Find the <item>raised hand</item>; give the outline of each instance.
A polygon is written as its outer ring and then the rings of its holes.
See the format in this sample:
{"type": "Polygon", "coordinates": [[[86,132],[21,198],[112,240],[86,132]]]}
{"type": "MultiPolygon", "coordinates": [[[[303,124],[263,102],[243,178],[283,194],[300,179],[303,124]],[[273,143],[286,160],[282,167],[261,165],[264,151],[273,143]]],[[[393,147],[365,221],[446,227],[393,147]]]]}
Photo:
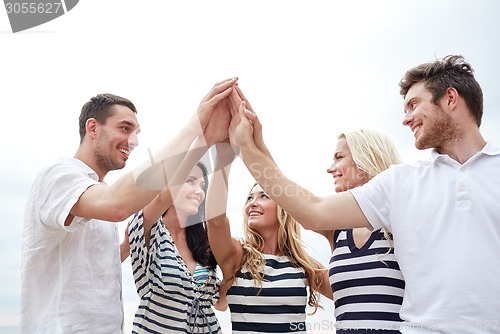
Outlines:
{"type": "Polygon", "coordinates": [[[238,109],[238,114],[235,113],[231,121],[229,129],[229,134],[230,142],[240,148],[244,146],[251,145],[255,145],[254,138],[254,128],[252,124],[246,114],[256,114],[246,109],[246,102],[242,101],[238,109]]]}
{"type": "Polygon", "coordinates": [[[226,141],[229,137],[228,129],[231,119],[231,115],[228,97],[234,89],[233,85],[237,82],[237,78],[232,78],[221,82],[216,83],[209,93],[201,101],[196,114],[200,124],[202,133],[208,146],[218,142],[226,141]]]}
{"type": "MultiPolygon", "coordinates": [[[[234,89],[231,93],[228,99],[230,104],[230,108],[232,116],[230,127],[234,129],[240,121],[239,107],[242,101],[244,101],[247,112],[244,112],[248,120],[253,126],[253,141],[258,149],[265,153],[271,155],[267,148],[264,142],[262,132],[262,126],[255,112],[251,106],[247,99],[238,85],[235,85],[234,89]]],[[[237,139],[234,139],[230,142],[233,142],[237,139]]]]}

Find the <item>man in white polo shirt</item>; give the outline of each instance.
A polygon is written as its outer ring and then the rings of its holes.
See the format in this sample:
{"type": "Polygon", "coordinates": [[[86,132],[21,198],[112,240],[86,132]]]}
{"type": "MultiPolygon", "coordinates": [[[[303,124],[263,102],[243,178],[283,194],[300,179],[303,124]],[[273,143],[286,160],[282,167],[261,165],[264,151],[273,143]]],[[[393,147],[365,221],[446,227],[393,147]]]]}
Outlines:
{"type": "Polygon", "coordinates": [[[404,322],[399,330],[404,333],[500,333],[500,211],[499,207],[500,189],[500,150],[484,140],[479,130],[483,111],[483,99],[482,90],[473,75],[473,68],[460,56],[449,56],[409,69],[400,83],[405,113],[403,124],[411,129],[418,149],[432,148],[431,159],[413,164],[399,164],[379,174],[363,186],[345,192],[323,197],[315,196],[286,177],[273,160],[262,139],[261,126],[255,113],[241,104],[230,129],[231,142],[239,146],[242,158],[250,171],[269,196],[284,208],[306,228],[314,230],[334,230],[361,227],[378,229],[385,226],[393,233],[395,254],[406,282],[406,287],[400,315],[404,322]]]}
{"type": "Polygon", "coordinates": [[[41,171],[34,182],[26,204],[23,232],[21,275],[21,318],[20,331],[27,334],[44,333],[101,333],[106,334],[123,333],[123,307],[121,297],[121,271],[119,239],[116,222],[122,221],[141,209],[182,172],[178,169],[196,137],[204,136],[206,145],[202,150],[206,150],[212,143],[227,140],[230,115],[226,101],[238,79],[234,78],[216,84],[203,100],[194,116],[170,142],[143,164],[121,178],[112,185],[105,185],[104,178],[109,171],[123,168],[131,152],[138,143],[137,136],[139,129],[135,106],[127,99],[111,94],[100,94],[94,97],[83,106],[79,121],[80,127],[80,145],[74,157],[62,158],[41,171]]]}

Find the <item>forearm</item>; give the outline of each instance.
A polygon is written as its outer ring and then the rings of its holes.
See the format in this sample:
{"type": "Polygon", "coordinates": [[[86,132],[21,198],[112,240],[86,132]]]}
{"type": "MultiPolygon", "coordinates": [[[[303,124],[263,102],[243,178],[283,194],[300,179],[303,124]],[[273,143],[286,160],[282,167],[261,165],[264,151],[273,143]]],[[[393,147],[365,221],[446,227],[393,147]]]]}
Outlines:
{"type": "Polygon", "coordinates": [[[207,195],[207,202],[206,209],[208,225],[208,233],[211,249],[226,279],[234,274],[236,264],[241,255],[241,250],[235,249],[235,245],[231,233],[229,221],[226,215],[227,202],[228,198],[228,179],[231,166],[232,158],[226,155],[220,155],[218,153],[214,172],[211,179],[207,195]]]}
{"type": "Polygon", "coordinates": [[[201,130],[197,130],[193,121],[191,121],[167,144],[154,154],[150,153],[149,159],[145,161],[131,172],[134,177],[137,187],[153,190],[160,190],[165,187],[176,171],[183,160],[186,154],[196,138],[201,135],[201,130]]]}
{"type": "Polygon", "coordinates": [[[226,214],[228,195],[228,181],[233,158],[228,156],[222,156],[218,154],[217,156],[213,174],[211,180],[207,194],[207,203],[206,210],[207,218],[212,225],[218,224],[216,225],[224,224],[224,218],[226,214]],[[219,219],[212,219],[217,217],[219,219]]]}
{"type": "Polygon", "coordinates": [[[189,172],[196,163],[207,150],[202,135],[195,141],[196,146],[189,147],[193,144],[195,132],[187,127],[159,151],[151,157],[140,166],[120,179],[109,187],[109,192],[105,199],[115,204],[118,212],[123,212],[121,216],[127,217],[142,209],[155,198],[156,195],[167,186],[172,187],[183,183],[189,172]]]}
{"type": "Polygon", "coordinates": [[[130,253],[130,245],[128,241],[126,240],[124,240],[120,245],[120,252],[121,262],[123,262],[129,257],[130,253]]]}
{"type": "Polygon", "coordinates": [[[335,194],[325,197],[319,197],[302,187],[285,176],[274,161],[268,152],[260,150],[252,142],[241,146],[241,158],[254,178],[269,196],[289,213],[306,229],[319,230],[331,230],[344,228],[365,227],[369,226],[359,207],[353,197],[348,192],[335,194]]]}

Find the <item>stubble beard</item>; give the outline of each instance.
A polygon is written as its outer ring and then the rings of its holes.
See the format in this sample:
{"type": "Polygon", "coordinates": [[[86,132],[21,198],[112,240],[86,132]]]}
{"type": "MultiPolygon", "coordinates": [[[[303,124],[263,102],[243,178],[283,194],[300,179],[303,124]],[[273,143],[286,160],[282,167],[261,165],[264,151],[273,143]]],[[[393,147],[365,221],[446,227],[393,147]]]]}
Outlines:
{"type": "Polygon", "coordinates": [[[436,148],[438,151],[450,143],[457,141],[462,137],[462,133],[458,128],[453,119],[440,108],[439,107],[432,111],[436,116],[433,120],[426,119],[429,121],[425,128],[420,129],[425,131],[416,139],[415,143],[416,149],[423,150],[430,148],[436,148]]]}
{"type": "Polygon", "coordinates": [[[105,135],[104,137],[100,138],[98,142],[97,142],[95,155],[96,159],[96,163],[101,170],[108,172],[112,170],[116,170],[121,169],[125,167],[125,163],[117,159],[113,159],[112,152],[114,148],[109,146],[109,141],[105,135]]]}

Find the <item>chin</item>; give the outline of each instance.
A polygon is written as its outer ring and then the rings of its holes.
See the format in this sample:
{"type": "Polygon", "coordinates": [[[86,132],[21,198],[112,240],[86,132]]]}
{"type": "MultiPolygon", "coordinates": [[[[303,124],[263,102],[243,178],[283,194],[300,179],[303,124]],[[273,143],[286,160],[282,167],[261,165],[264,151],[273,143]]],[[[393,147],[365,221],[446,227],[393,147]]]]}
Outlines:
{"type": "Polygon", "coordinates": [[[343,192],[349,189],[347,189],[347,188],[342,185],[338,184],[340,185],[336,185],[335,188],[335,192],[338,193],[343,192]]]}

